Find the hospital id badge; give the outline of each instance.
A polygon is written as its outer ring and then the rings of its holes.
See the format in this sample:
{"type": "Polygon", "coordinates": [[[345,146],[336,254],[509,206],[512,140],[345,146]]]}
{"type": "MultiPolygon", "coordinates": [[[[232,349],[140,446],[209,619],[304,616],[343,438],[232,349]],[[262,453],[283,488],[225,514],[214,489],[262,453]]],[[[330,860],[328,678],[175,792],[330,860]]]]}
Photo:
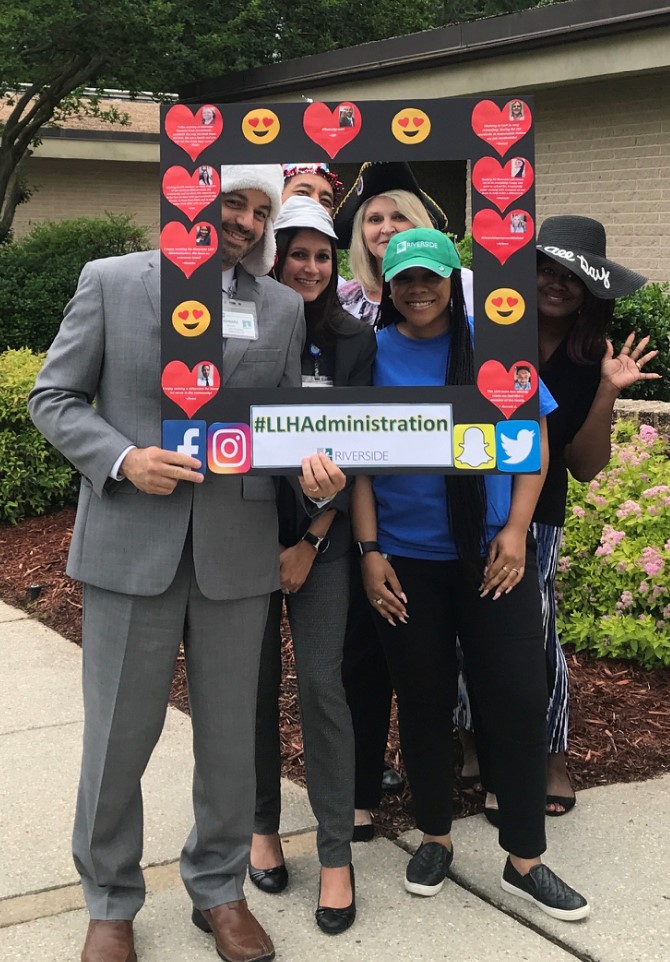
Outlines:
{"type": "Polygon", "coordinates": [[[222,333],[224,337],[240,338],[251,340],[258,340],[258,327],[256,307],[255,302],[238,300],[223,296],[222,305],[222,333]]]}
{"type": "Polygon", "coordinates": [[[302,375],[302,387],[333,387],[334,385],[332,379],[326,376],[316,375],[302,375]]]}

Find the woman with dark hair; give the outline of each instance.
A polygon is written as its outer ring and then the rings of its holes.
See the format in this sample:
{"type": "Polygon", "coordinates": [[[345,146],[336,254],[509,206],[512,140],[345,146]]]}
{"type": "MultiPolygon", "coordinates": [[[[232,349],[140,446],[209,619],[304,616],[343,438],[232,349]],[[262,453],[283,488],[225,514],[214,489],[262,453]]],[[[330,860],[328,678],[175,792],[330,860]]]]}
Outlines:
{"type": "Polygon", "coordinates": [[[555,581],[566,507],[568,470],[579,482],[591,481],[609,462],[612,413],[618,394],[637,381],[659,378],[659,374],[645,373],[641,370],[658,352],[646,350],[650,338],[644,337],[636,345],[634,333],[629,336],[617,357],[605,335],[613,316],[616,298],[633,293],[645,283],[646,278],[607,259],[605,229],[601,223],[588,217],[568,215],[546,218],[538,234],[537,300],[540,375],[560,406],[547,417],[550,456],[548,473],[533,516],[543,603],[543,615],[549,684],[547,800],[546,815],[561,816],[573,807],[576,799],[566,767],[568,716],[568,671],[556,629],[555,581]]]}
{"type": "MultiPolygon", "coordinates": [[[[500,797],[500,844],[509,854],[502,877],[503,889],[532,902],[552,917],[570,921],[586,917],[589,903],[540,862],[545,846],[544,820],[547,694],[540,603],[534,545],[528,531],[544,475],[498,475],[482,477],[386,475],[356,478],[352,515],[368,601],[379,616],[376,622],[398,700],[401,745],[423,841],[406,869],[405,888],[413,894],[431,896],[440,892],[452,861],[452,715],[457,686],[456,636],[462,646],[477,707],[476,726],[492,748],[480,762],[489,767],[500,797]]],[[[450,240],[435,230],[417,229],[390,240],[383,261],[385,288],[373,381],[374,385],[473,385],[475,378],[471,325],[464,308],[458,255],[450,240]]],[[[556,405],[544,385],[539,385],[541,423],[532,439],[537,458],[546,471],[546,416],[556,405]]]]}
{"type": "MultiPolygon", "coordinates": [[[[566,215],[546,218],[538,234],[537,277],[538,330],[541,377],[560,406],[547,417],[550,458],[548,472],[534,512],[532,529],[537,545],[549,694],[547,721],[547,780],[546,815],[560,817],[574,808],[576,798],[567,769],[566,758],[569,712],[569,672],[557,633],[555,586],[566,509],[568,471],[580,482],[590,481],[609,463],[613,406],[621,391],[638,381],[660,377],[640,370],[658,351],[645,352],[650,338],[644,337],[635,345],[635,334],[630,334],[617,358],[605,335],[614,314],[615,298],[633,293],[645,283],[644,277],[606,258],[606,235],[602,223],[587,217],[566,215]]],[[[466,728],[470,728],[468,689],[462,684],[459,691],[459,717],[466,728]]],[[[485,803],[486,818],[497,827],[500,819],[495,793],[488,791],[485,803]]],[[[469,746],[473,736],[461,730],[462,741],[469,746]]]]}
{"type": "MultiPolygon", "coordinates": [[[[349,250],[349,263],[354,279],[341,285],[338,292],[342,304],[350,313],[376,328],[379,321],[382,286],[382,260],[390,237],[417,227],[447,229],[447,216],[430,196],[422,190],[409,164],[404,162],[366,162],[361,167],[355,182],[338,207],[334,218],[339,247],[349,250]]],[[[354,556],[351,595],[345,645],[343,673],[348,702],[352,715],[356,745],[356,803],[353,842],[370,842],[376,834],[371,813],[380,806],[382,790],[396,793],[404,788],[403,777],[385,762],[393,690],[360,579],[359,559],[354,556]]],[[[472,303],[472,273],[468,270],[466,298],[472,303]]]]}
{"type": "MultiPolygon", "coordinates": [[[[354,746],[352,725],[342,682],[342,654],[346,622],[351,542],[347,499],[344,492],[333,501],[333,507],[315,520],[309,520],[291,487],[281,478],[278,487],[281,591],[272,595],[262,650],[258,694],[256,742],[256,812],[249,873],[253,883],[265,893],[280,893],[289,882],[279,837],[280,807],[280,756],[278,700],[281,671],[281,637],[282,591],[292,635],[300,704],[308,795],[318,824],[317,846],[321,869],[317,925],[328,934],[340,934],[353,923],[356,912],[351,847],[354,818],[354,746]]],[[[310,198],[294,196],[286,201],[275,223],[277,246],[275,278],[300,294],[304,301],[307,337],[302,359],[303,386],[369,386],[376,347],[373,330],[344,311],[338,302],[335,237],[331,219],[322,205],[310,198]]]]}

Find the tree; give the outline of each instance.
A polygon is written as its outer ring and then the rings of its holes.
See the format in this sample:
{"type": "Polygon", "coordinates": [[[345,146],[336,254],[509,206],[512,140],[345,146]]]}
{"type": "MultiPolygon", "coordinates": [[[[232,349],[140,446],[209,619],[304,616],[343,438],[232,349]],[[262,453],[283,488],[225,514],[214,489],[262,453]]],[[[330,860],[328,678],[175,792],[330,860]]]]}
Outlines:
{"type": "Polygon", "coordinates": [[[234,0],[224,6],[215,0],[66,0],[14,0],[0,9],[0,92],[8,111],[0,127],[0,244],[9,236],[16,206],[30,195],[24,179],[24,163],[38,142],[42,128],[82,112],[123,123],[128,119],[119,111],[102,109],[100,96],[104,87],[118,87],[133,94],[146,89],[158,96],[174,90],[177,84],[231,69],[239,69],[271,60],[276,48],[276,29],[264,14],[259,0],[234,0]],[[98,90],[98,97],[82,98],[84,85],[98,90]]]}
{"type": "Polygon", "coordinates": [[[555,0],[518,0],[444,0],[443,23],[459,23],[471,20],[493,16],[513,13],[549,3],[556,2],[555,0]]]}
{"type": "Polygon", "coordinates": [[[8,109],[0,123],[0,245],[9,237],[16,207],[31,195],[24,176],[25,161],[38,143],[42,127],[59,124],[73,114],[82,113],[125,124],[128,117],[118,110],[104,108],[101,96],[105,87],[121,89],[133,95],[144,89],[159,98],[187,82],[278,61],[427,29],[448,23],[537,5],[530,0],[417,0],[400,6],[396,0],[378,0],[374,3],[346,0],[295,0],[289,5],[283,0],[202,0],[9,0],[0,9],[0,96],[8,109]],[[98,91],[95,96],[83,98],[84,86],[98,91]]]}

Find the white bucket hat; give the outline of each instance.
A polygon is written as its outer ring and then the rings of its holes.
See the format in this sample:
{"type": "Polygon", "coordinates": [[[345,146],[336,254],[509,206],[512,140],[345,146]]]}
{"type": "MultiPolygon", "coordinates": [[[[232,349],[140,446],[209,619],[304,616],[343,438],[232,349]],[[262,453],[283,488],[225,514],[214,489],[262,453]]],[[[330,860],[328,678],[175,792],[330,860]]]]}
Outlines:
{"type": "Polygon", "coordinates": [[[300,196],[291,196],[284,203],[274,223],[275,233],[281,230],[289,228],[311,228],[337,241],[337,236],[334,229],[332,218],[321,204],[311,198],[300,196]]]}

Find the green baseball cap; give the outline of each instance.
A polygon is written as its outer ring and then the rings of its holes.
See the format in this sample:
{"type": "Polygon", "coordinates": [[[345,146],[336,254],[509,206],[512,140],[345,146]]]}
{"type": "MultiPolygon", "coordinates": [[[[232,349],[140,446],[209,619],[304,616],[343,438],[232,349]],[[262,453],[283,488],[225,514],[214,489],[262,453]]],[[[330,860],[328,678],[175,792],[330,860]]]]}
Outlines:
{"type": "Polygon", "coordinates": [[[459,255],[452,241],[444,234],[434,229],[424,228],[415,228],[393,235],[390,239],[382,262],[382,272],[385,280],[389,281],[400,272],[411,267],[423,267],[443,277],[449,277],[454,269],[461,269],[461,264],[459,255]]]}

